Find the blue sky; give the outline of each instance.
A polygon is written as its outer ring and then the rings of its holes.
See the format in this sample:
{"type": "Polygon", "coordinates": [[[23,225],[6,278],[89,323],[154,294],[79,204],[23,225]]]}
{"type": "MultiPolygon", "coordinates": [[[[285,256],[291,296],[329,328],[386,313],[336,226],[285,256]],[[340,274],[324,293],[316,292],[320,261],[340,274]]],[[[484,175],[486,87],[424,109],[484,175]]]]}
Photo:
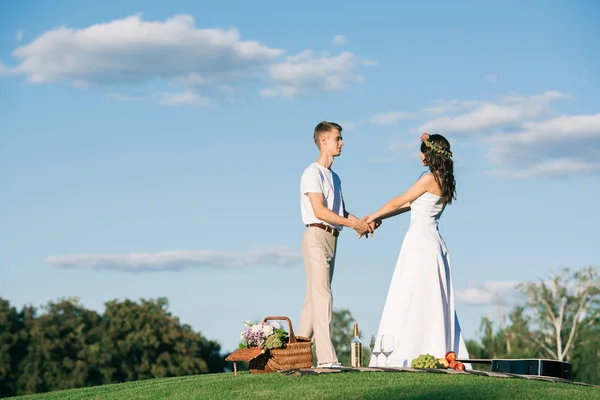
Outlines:
{"type": "MultiPolygon", "coordinates": [[[[100,3],[21,1],[0,5],[0,295],[19,307],[77,295],[85,306],[102,311],[105,300],[169,297],[171,312],[229,350],[235,349],[244,320],[282,313],[297,323],[304,292],[304,271],[299,252],[303,228],[300,217],[299,184],[302,170],[318,157],[311,130],[321,119],[342,123],[345,148],[332,167],[341,176],[347,208],[356,215],[365,216],[410,186],[423,171],[418,158],[419,135],[424,131],[444,134],[454,146],[458,199],[445,213],[439,228],[450,250],[459,314],[467,339],[475,337],[481,316],[496,316],[500,300],[507,307],[516,299],[511,289],[515,282],[546,278],[551,268],[598,266],[595,200],[600,194],[600,57],[597,52],[600,6],[592,1],[468,2],[372,2],[359,5],[338,1],[286,5],[271,0],[257,3],[172,1],[153,5],[138,0],[100,3]]],[[[350,308],[366,338],[376,330],[409,217],[405,215],[385,222],[372,239],[358,241],[352,231],[342,232],[334,280],[334,308],[350,308]]]]}

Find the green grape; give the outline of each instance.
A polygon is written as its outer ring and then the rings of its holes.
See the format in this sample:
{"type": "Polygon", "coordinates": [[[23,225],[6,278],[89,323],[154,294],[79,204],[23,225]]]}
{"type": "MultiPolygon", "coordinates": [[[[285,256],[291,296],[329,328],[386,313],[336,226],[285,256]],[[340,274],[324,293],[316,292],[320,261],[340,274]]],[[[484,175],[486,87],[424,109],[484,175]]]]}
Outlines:
{"type": "Polygon", "coordinates": [[[432,355],[430,354],[421,354],[416,358],[411,361],[411,367],[414,368],[420,368],[433,369],[438,367],[438,362],[436,358],[432,355]]]}

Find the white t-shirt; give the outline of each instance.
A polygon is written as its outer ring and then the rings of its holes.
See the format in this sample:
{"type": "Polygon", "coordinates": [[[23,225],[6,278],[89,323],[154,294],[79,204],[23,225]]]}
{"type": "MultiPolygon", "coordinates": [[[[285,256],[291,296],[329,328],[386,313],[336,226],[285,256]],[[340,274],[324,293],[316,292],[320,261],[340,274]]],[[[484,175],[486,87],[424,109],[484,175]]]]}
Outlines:
{"type": "Polygon", "coordinates": [[[315,162],[304,170],[301,179],[300,189],[301,193],[301,212],[304,225],[315,223],[322,223],[342,231],[343,226],[331,224],[320,220],[315,217],[313,209],[307,194],[311,192],[322,193],[324,197],[325,201],[324,205],[338,215],[344,216],[343,198],[342,194],[341,181],[338,175],[330,169],[328,169],[315,162]]]}

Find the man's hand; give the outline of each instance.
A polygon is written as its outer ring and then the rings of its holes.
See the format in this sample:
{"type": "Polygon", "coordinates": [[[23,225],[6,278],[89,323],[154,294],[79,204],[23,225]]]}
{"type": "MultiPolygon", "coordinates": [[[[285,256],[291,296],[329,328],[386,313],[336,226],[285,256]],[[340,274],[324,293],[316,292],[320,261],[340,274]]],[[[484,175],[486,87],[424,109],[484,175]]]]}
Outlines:
{"type": "Polygon", "coordinates": [[[362,235],[368,235],[369,233],[373,233],[374,229],[372,225],[367,224],[365,220],[363,219],[357,219],[355,223],[354,229],[357,233],[359,235],[359,239],[362,235]]]}
{"type": "Polygon", "coordinates": [[[367,223],[367,224],[373,228],[373,231],[381,226],[382,222],[382,219],[380,218],[372,218],[372,216],[367,216],[362,219],[367,223]]]}
{"type": "MultiPolygon", "coordinates": [[[[372,222],[367,224],[371,229],[370,233],[372,234],[370,235],[374,235],[374,231],[382,224],[382,220],[380,219],[376,219],[372,222]]],[[[369,237],[369,233],[360,234],[359,232],[358,237],[359,239],[363,237],[364,235],[367,239],[369,237]]],[[[366,222],[369,218],[369,216],[362,218],[362,220],[366,222]]]]}

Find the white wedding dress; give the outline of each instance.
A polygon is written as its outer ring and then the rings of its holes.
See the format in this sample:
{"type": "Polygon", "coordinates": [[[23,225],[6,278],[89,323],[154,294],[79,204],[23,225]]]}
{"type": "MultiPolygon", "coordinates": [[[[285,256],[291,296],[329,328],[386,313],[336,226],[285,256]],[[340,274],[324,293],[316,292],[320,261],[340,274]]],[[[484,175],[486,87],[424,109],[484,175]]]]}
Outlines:
{"type": "MultiPolygon", "coordinates": [[[[445,243],[438,230],[438,221],[445,208],[439,196],[426,192],[411,203],[411,214],[410,225],[403,242],[385,303],[377,335],[393,335],[394,348],[387,362],[387,367],[410,367],[412,360],[422,354],[430,354],[438,358],[445,357],[446,351],[454,351],[459,359],[465,359],[469,357],[455,310],[455,301],[449,256],[445,243]]],[[[378,357],[372,356],[369,367],[385,366],[385,358],[383,354],[378,357]]],[[[471,369],[471,365],[465,365],[466,369],[471,369]]]]}

